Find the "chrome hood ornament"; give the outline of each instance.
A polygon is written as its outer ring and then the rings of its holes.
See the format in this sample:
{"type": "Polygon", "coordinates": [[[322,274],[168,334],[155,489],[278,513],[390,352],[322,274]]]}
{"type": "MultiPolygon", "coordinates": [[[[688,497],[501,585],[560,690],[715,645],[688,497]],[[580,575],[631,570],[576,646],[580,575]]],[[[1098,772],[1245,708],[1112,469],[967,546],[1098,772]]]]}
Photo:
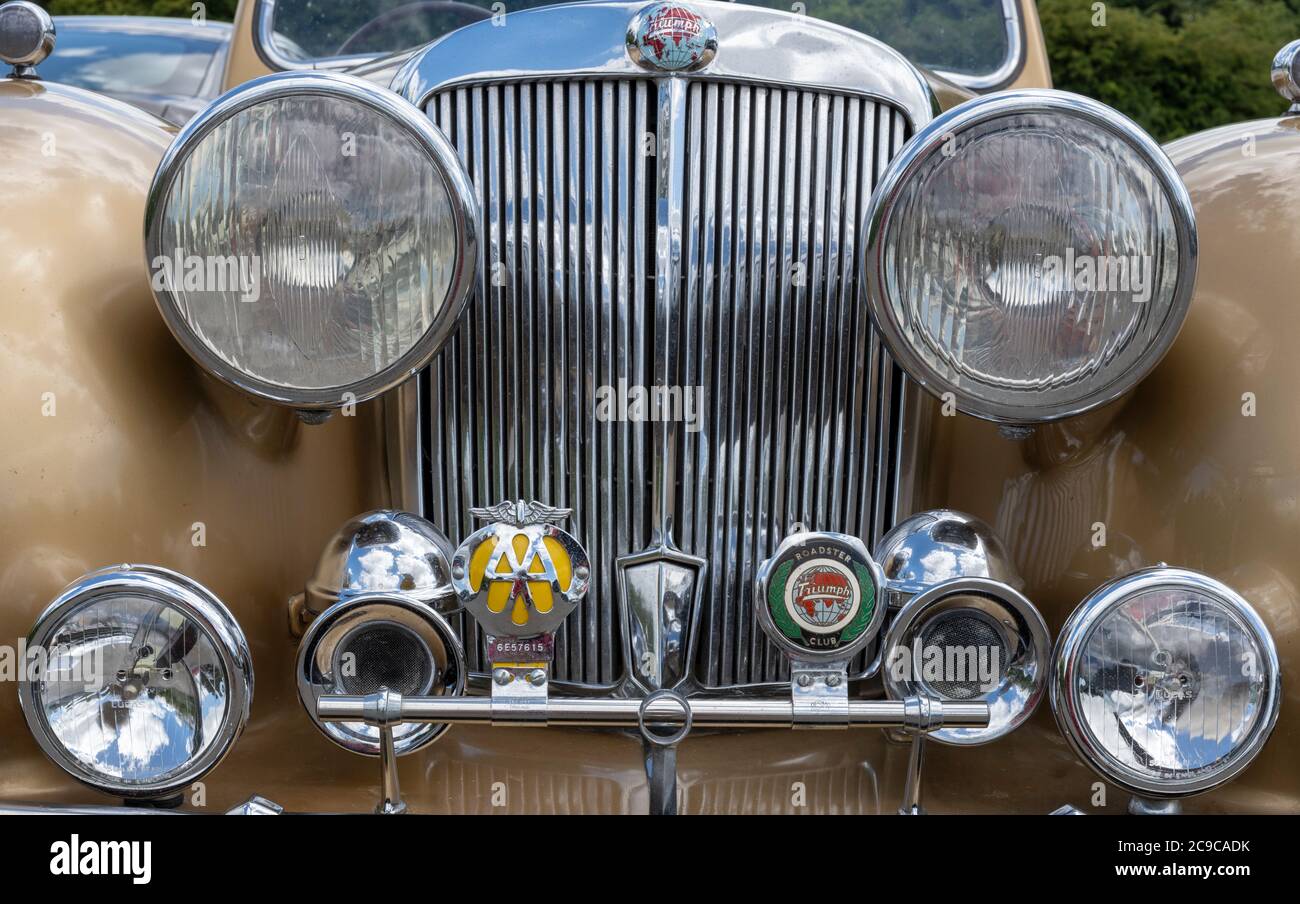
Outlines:
{"type": "Polygon", "coordinates": [[[629,24],[627,39],[628,54],[633,61],[646,68],[672,72],[692,71],[707,66],[715,57],[718,47],[717,31],[712,21],[687,4],[669,1],[652,4],[639,10],[629,24]]]}

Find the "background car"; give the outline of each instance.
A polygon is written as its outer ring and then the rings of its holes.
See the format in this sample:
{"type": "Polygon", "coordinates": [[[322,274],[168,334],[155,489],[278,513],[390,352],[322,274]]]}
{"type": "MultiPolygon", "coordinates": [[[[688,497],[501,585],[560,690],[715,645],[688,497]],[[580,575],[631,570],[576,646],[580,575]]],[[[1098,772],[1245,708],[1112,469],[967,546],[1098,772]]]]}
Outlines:
{"type": "Polygon", "coordinates": [[[232,26],[228,23],[174,18],[131,16],[54,16],[60,53],[42,65],[42,78],[96,91],[145,109],[176,125],[182,125],[219,93],[232,26]]]}

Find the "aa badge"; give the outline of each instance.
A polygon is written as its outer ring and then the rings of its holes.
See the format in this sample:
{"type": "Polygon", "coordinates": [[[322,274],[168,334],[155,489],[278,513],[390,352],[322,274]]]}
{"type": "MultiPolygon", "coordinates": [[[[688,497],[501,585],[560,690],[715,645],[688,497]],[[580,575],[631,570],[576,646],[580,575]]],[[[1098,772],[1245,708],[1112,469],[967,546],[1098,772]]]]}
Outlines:
{"type": "Polygon", "coordinates": [[[838,661],[850,659],[880,632],[886,608],[878,598],[884,576],[859,539],[839,533],[802,533],[789,536],[759,569],[755,599],[756,615],[762,628],[793,660],[838,661]]]}
{"type": "Polygon", "coordinates": [[[464,606],[489,636],[496,638],[531,638],[553,634],[579,603],[590,584],[590,563],[585,550],[575,538],[557,526],[570,515],[570,510],[520,500],[470,510],[476,518],[492,522],[471,534],[457,547],[452,560],[452,584],[464,606]]]}

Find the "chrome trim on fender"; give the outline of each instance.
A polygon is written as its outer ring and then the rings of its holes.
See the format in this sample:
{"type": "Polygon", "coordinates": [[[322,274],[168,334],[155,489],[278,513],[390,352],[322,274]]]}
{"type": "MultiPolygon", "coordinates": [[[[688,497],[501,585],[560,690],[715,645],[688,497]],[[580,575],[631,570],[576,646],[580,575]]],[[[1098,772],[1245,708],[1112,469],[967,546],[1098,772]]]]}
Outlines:
{"type": "Polygon", "coordinates": [[[344,404],[339,392],[351,392],[360,403],[397,386],[424,367],[451,335],[467,302],[475,281],[478,256],[478,212],[472,188],[453,147],[428,118],[387,91],[347,74],[317,73],[278,73],[250,81],[218,98],[180,131],[161,159],[148,194],[144,218],[146,266],[161,254],[160,214],[179,169],[194,146],[231,117],[252,106],[280,98],[305,95],[333,96],[370,108],[404,130],[424,149],[443,181],[455,223],[458,256],[443,308],[422,338],[397,361],[377,374],[340,389],[290,389],[245,375],[212,352],[177,311],[166,288],[153,292],[158,308],[174,337],[207,372],[233,387],[275,403],[310,409],[334,408],[344,404]]]}

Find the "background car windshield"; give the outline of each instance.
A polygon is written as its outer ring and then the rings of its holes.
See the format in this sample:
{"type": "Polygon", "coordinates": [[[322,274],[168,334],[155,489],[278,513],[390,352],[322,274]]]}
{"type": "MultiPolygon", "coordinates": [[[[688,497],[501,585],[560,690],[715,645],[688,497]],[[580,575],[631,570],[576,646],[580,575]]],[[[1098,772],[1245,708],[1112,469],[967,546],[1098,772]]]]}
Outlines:
{"type": "MultiPolygon", "coordinates": [[[[382,0],[370,3],[354,0],[277,0],[272,25],[276,53],[287,60],[305,60],[352,54],[371,55],[399,51],[431,41],[454,29],[495,14],[554,4],[548,0],[382,0]]],[[[998,70],[1008,59],[1008,43],[1002,0],[799,0],[754,0],[753,5],[797,11],[869,34],[896,48],[920,66],[971,76],[984,75],[998,70]]]]}
{"type": "Polygon", "coordinates": [[[60,24],[58,32],[58,51],[41,64],[40,72],[43,79],[107,93],[151,92],[190,96],[198,94],[210,62],[222,45],[219,40],[194,40],[172,34],[68,27],[60,24]]]}

